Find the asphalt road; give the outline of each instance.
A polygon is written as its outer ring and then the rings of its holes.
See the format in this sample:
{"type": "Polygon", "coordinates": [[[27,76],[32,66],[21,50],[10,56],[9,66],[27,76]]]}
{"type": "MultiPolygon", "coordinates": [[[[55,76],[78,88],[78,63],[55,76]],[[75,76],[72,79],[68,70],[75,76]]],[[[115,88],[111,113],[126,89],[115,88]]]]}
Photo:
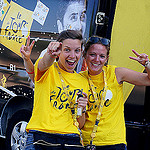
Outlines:
{"type": "Polygon", "coordinates": [[[5,146],[4,142],[5,143],[4,139],[0,138],[0,150],[6,150],[5,146]]]}

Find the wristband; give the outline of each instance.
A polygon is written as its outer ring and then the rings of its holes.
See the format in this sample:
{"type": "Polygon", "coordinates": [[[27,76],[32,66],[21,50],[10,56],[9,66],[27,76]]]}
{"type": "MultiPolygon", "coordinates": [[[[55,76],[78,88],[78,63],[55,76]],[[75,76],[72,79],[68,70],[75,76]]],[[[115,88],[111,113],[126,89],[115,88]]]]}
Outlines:
{"type": "Polygon", "coordinates": [[[51,58],[58,58],[58,56],[54,57],[55,56],[50,55],[51,58]]]}
{"type": "Polygon", "coordinates": [[[149,65],[149,61],[150,60],[146,61],[144,66],[147,67],[148,63],[149,65]]]}
{"type": "Polygon", "coordinates": [[[55,59],[59,57],[57,56],[55,56],[51,55],[51,51],[49,54],[51,58],[55,58],[55,59]]]}
{"type": "Polygon", "coordinates": [[[32,72],[28,72],[27,70],[25,71],[29,74],[34,74],[34,69],[32,72]]]}

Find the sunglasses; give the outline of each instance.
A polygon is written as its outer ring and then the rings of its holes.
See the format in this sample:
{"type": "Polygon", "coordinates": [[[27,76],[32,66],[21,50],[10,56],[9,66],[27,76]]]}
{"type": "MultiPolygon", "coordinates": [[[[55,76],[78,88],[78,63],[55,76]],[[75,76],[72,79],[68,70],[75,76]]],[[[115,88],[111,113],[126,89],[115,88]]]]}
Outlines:
{"type": "Polygon", "coordinates": [[[95,36],[91,37],[90,37],[87,42],[88,44],[89,42],[95,44],[99,42],[105,46],[109,46],[110,44],[110,40],[106,38],[94,37],[95,36]]]}

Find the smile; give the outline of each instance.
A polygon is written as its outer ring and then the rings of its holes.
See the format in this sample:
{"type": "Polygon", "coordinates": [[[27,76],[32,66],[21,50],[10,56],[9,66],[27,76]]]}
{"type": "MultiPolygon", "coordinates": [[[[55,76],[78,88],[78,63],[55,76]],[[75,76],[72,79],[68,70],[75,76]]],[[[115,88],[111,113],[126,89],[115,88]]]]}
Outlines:
{"type": "Polygon", "coordinates": [[[74,65],[76,61],[72,60],[66,60],[68,64],[72,66],[73,65],[74,65]]]}
{"type": "Polygon", "coordinates": [[[101,64],[90,63],[94,66],[99,66],[101,64]]]}
{"type": "Polygon", "coordinates": [[[76,61],[70,60],[66,60],[69,62],[74,63],[76,61]]]}

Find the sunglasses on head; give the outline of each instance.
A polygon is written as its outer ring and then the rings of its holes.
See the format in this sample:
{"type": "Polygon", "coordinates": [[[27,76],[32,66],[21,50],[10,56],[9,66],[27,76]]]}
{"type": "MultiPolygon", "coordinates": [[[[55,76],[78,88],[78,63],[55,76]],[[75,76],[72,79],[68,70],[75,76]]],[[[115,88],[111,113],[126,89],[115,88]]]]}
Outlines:
{"type": "Polygon", "coordinates": [[[90,37],[87,42],[88,44],[89,42],[95,44],[99,42],[105,46],[109,46],[110,42],[110,40],[106,38],[94,37],[95,36],[91,37],[90,37]]]}

